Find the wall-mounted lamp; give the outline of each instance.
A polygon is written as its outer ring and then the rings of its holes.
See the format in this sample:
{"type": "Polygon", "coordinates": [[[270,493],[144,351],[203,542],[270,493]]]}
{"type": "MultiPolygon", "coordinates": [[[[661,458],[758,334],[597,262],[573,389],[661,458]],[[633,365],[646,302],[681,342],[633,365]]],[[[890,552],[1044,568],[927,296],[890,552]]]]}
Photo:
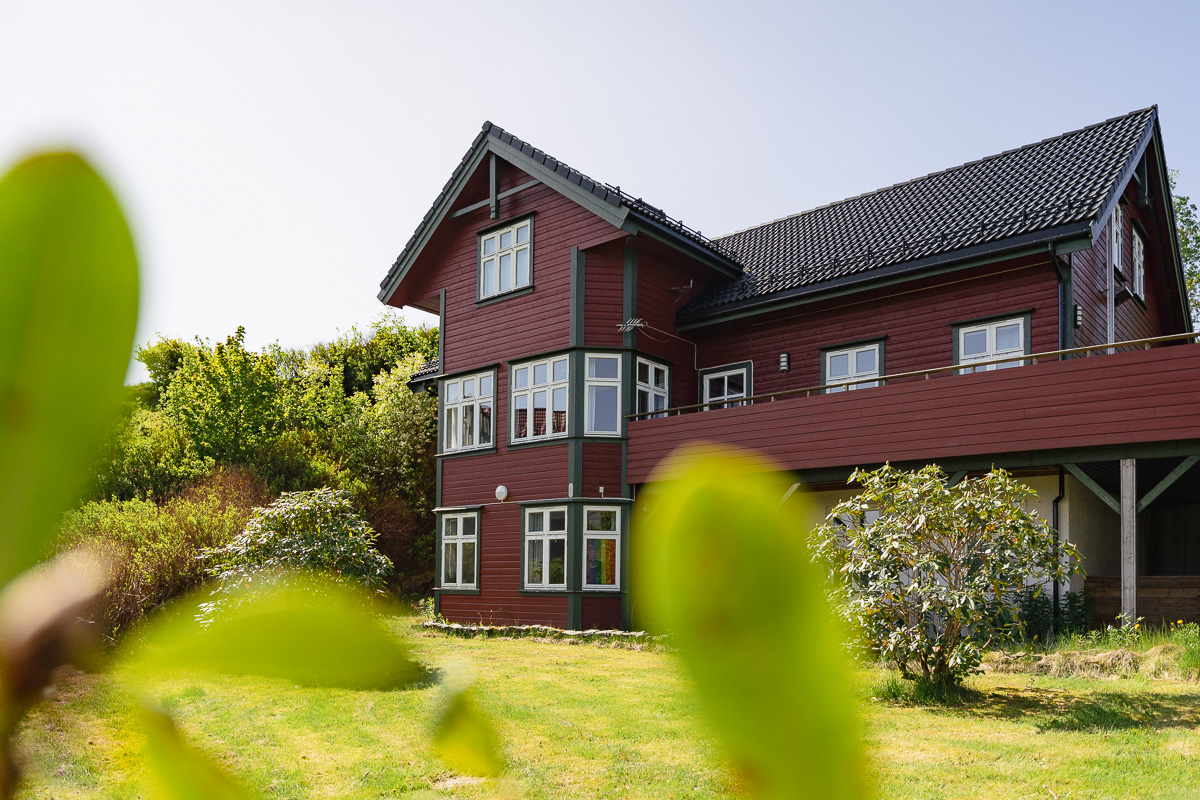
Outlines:
{"type": "Polygon", "coordinates": [[[1083,310],[1082,306],[1078,304],[1073,304],[1073,326],[1076,330],[1081,327],[1083,323],[1083,310]]]}
{"type": "Polygon", "coordinates": [[[498,501],[504,502],[508,496],[508,491],[507,487],[503,485],[496,486],[495,495],[498,501]]]}
{"type": "Polygon", "coordinates": [[[790,369],[790,354],[785,352],[779,354],[779,372],[788,372],[790,369]]]}

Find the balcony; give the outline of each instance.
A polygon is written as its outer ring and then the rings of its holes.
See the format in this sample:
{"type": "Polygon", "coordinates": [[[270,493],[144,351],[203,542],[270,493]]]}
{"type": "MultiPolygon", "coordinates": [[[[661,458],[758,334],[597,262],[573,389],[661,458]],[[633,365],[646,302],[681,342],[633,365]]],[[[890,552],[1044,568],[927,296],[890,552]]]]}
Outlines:
{"type": "Polygon", "coordinates": [[[1186,334],[1024,356],[1022,366],[960,375],[956,366],[882,377],[883,386],[852,392],[824,393],[822,386],[750,398],[749,405],[704,412],[702,405],[672,409],[658,418],[630,417],[627,479],[634,484],[647,482],[660,461],[682,442],[702,440],[758,450],[792,470],[836,470],[891,462],[905,464],[992,459],[1010,468],[1109,458],[1163,456],[1200,452],[1200,344],[1188,343],[1200,334],[1186,334]]]}

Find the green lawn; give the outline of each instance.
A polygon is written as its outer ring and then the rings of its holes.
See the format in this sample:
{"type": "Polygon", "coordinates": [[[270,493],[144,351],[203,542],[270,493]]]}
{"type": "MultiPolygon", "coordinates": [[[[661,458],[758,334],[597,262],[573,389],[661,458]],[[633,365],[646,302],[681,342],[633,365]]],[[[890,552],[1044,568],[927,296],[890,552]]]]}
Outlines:
{"type": "MultiPolygon", "coordinates": [[[[522,640],[463,640],[413,633],[415,654],[436,671],[473,670],[482,706],[495,717],[511,767],[503,781],[474,782],[456,777],[431,755],[428,740],[441,692],[434,684],[391,693],[308,690],[272,681],[171,679],[156,683],[152,693],[179,719],[184,734],[269,797],[463,797],[633,797],[637,798],[738,797],[737,787],[699,716],[687,683],[669,654],[522,640]]],[[[892,704],[870,699],[882,672],[861,672],[862,708],[882,798],[1103,798],[1200,796],[1200,685],[1129,679],[1094,680],[1000,675],[974,677],[975,699],[951,709],[892,704]]],[[[64,677],[57,696],[42,704],[23,726],[20,746],[32,777],[24,798],[137,797],[141,745],[128,699],[106,679],[74,674],[64,677]]]]}

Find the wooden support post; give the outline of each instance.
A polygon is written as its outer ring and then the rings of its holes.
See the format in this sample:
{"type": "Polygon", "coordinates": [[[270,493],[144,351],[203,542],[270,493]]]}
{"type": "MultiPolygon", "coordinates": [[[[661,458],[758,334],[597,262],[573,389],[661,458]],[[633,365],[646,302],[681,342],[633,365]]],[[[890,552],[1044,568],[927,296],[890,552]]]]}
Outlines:
{"type": "Polygon", "coordinates": [[[1120,463],[1121,531],[1121,611],[1127,623],[1131,624],[1136,619],[1137,579],[1137,532],[1136,459],[1122,459],[1120,463]]]}

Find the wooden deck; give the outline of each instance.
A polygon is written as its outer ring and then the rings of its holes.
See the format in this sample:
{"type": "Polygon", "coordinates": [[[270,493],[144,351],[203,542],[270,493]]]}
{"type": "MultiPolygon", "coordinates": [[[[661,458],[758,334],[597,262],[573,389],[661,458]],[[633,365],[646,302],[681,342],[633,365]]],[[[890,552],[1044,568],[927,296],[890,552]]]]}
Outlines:
{"type": "Polygon", "coordinates": [[[1200,440],[1200,344],[1187,344],[1062,361],[1046,361],[1017,368],[965,375],[945,374],[846,393],[789,398],[747,406],[629,423],[628,483],[647,483],[661,460],[683,442],[702,440],[758,450],[790,469],[814,469],[878,465],[884,462],[909,462],[1048,451],[1111,450],[1115,446],[1200,440]]]}

